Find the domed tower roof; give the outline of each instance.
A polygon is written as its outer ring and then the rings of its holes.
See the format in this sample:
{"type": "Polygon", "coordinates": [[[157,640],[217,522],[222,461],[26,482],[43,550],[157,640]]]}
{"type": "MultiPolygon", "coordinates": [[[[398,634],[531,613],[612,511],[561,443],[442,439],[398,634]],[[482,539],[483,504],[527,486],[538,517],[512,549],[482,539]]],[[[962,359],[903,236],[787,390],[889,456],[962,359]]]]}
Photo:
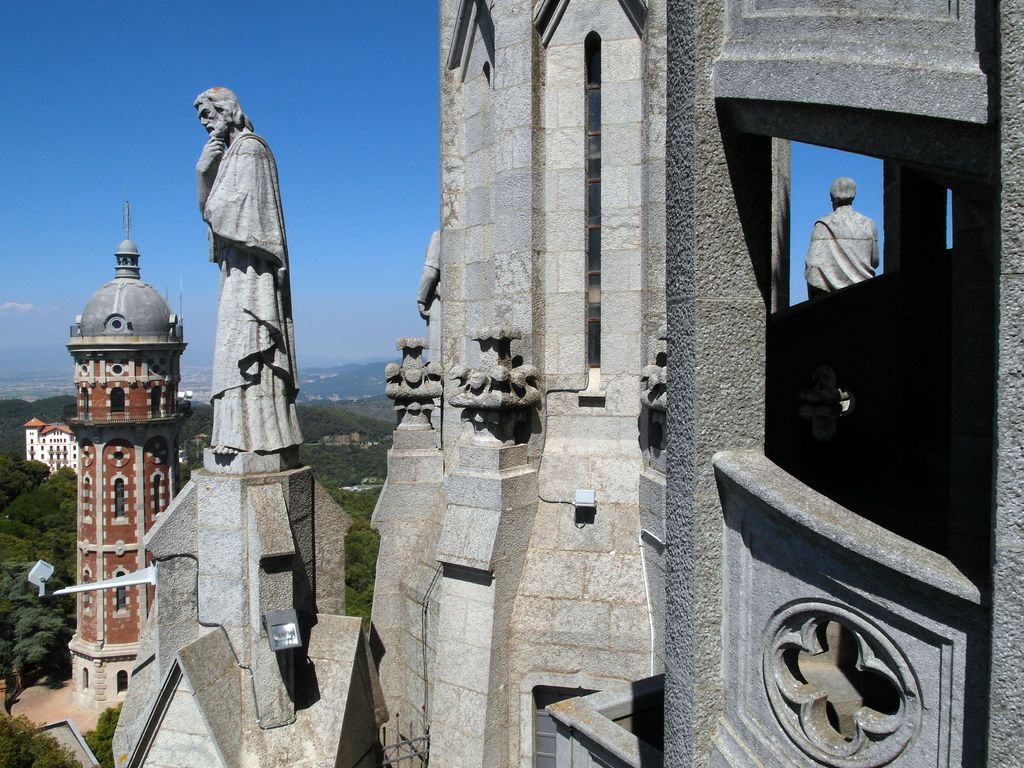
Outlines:
{"type": "Polygon", "coordinates": [[[163,336],[174,334],[178,319],[167,302],[156,289],[140,280],[139,251],[134,242],[126,239],[119,246],[115,255],[116,267],[114,279],[97,290],[89,300],[83,312],[77,319],[73,335],[80,336],[163,336]]]}

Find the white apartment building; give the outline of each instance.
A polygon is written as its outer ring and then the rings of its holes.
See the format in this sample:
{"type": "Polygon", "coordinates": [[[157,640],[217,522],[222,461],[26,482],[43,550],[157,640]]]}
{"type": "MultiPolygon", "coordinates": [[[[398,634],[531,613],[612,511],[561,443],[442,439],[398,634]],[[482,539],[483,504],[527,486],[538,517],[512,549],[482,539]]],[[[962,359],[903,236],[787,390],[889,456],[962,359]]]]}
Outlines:
{"type": "Polygon", "coordinates": [[[63,467],[69,467],[78,472],[78,444],[71,430],[62,423],[48,424],[37,418],[34,418],[24,424],[25,434],[25,459],[46,463],[51,472],[63,467]]]}

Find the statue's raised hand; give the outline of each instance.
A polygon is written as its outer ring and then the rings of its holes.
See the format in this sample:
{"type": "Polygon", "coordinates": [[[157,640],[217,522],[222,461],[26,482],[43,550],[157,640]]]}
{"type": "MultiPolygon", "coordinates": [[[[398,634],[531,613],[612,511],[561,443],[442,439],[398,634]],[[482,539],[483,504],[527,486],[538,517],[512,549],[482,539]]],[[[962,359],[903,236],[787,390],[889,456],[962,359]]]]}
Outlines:
{"type": "Polygon", "coordinates": [[[196,166],[196,170],[201,174],[205,174],[210,171],[216,169],[224,155],[226,148],[226,144],[224,140],[213,135],[212,134],[204,147],[196,166]]]}

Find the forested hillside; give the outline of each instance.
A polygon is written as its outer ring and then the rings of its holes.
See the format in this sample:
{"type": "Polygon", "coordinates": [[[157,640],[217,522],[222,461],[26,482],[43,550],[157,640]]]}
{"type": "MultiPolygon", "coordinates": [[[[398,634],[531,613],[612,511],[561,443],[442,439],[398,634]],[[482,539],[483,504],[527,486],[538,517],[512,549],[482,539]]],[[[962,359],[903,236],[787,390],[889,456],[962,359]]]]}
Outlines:
{"type": "Polygon", "coordinates": [[[24,456],[25,436],[21,425],[35,417],[47,422],[61,421],[64,406],[75,404],[72,396],[57,396],[33,401],[17,399],[0,399],[0,454],[15,451],[24,456]]]}
{"type": "Polygon", "coordinates": [[[30,564],[43,558],[55,566],[55,573],[47,585],[47,592],[73,583],[76,567],[76,477],[70,469],[62,469],[49,476],[45,465],[9,455],[0,455],[0,675],[9,680],[15,672],[30,677],[39,672],[61,680],[70,672],[70,657],[67,645],[74,630],[76,601],[73,596],[39,598],[36,588],[25,580],[30,564]]]}
{"type": "MultiPolygon", "coordinates": [[[[386,455],[391,442],[392,424],[354,413],[337,404],[322,405],[298,404],[297,411],[305,443],[299,448],[302,462],[311,466],[323,485],[337,488],[363,483],[382,483],[387,471],[386,455]]],[[[184,422],[181,445],[186,451],[188,466],[183,468],[183,483],[187,478],[191,468],[202,465],[202,449],[208,445],[212,424],[212,408],[206,404],[193,407],[193,415],[184,422]]]]}

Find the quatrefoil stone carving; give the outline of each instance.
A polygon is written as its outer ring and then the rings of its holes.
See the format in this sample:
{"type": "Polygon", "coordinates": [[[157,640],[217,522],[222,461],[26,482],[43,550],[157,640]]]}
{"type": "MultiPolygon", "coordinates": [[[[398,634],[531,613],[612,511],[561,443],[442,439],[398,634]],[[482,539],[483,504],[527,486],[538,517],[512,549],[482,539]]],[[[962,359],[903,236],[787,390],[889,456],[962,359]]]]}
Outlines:
{"type": "Polygon", "coordinates": [[[809,756],[827,765],[843,768],[871,768],[888,764],[902,753],[918,729],[922,710],[916,680],[905,658],[884,633],[864,618],[840,606],[821,603],[802,603],[790,607],[774,617],[768,628],[769,641],[763,660],[765,686],[773,712],[788,737],[809,756]]]}

